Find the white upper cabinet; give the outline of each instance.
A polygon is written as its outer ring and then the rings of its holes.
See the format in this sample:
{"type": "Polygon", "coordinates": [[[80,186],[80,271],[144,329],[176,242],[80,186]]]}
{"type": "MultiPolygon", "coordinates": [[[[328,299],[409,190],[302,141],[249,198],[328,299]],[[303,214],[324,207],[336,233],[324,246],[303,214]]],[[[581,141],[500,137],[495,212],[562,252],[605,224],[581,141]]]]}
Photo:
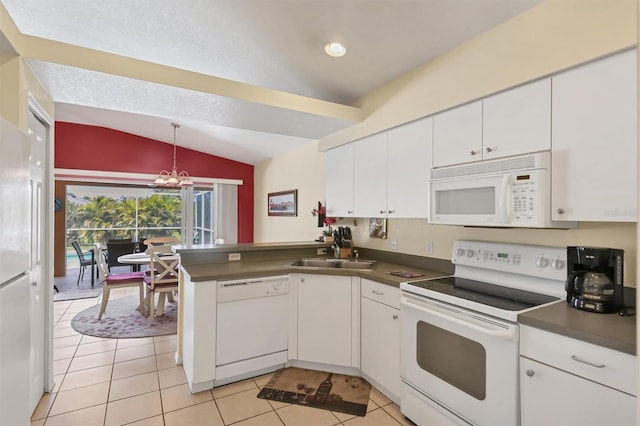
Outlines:
{"type": "Polygon", "coordinates": [[[433,125],[433,166],[438,167],[482,160],[482,101],[475,101],[435,115],[433,125]]]}
{"type": "Polygon", "coordinates": [[[326,215],[332,217],[353,217],[354,189],[354,144],[347,144],[331,149],[326,152],[326,215]]]}
{"type": "Polygon", "coordinates": [[[354,147],[354,216],[359,217],[386,217],[387,209],[387,133],[383,132],[364,138],[353,143],[354,147]]]}
{"type": "Polygon", "coordinates": [[[553,77],[552,134],[552,219],[576,221],[637,221],[637,97],[636,50],[630,50],[565,72],[553,77]]]}
{"type": "Polygon", "coordinates": [[[433,166],[433,117],[427,117],[393,129],[388,131],[388,143],[387,154],[388,158],[387,171],[388,192],[387,197],[387,216],[391,218],[428,218],[429,210],[429,171],[433,166]]]}
{"type": "Polygon", "coordinates": [[[482,124],[483,152],[482,159],[490,159],[546,150],[551,149],[551,79],[547,78],[506,91],[483,99],[483,119],[482,124]]]}

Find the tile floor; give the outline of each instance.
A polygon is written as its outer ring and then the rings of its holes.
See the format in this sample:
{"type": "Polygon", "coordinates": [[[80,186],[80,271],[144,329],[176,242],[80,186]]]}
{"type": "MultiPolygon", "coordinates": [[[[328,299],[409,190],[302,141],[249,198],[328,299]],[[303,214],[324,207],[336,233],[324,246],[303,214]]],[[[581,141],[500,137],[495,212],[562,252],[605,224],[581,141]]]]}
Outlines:
{"type": "MultiPolygon", "coordinates": [[[[71,320],[76,313],[98,302],[100,298],[54,302],[54,364],[55,389],[43,396],[32,417],[32,425],[194,425],[236,425],[240,426],[301,425],[326,426],[335,425],[413,425],[401,415],[398,406],[376,390],[372,389],[366,417],[358,417],[313,408],[275,402],[256,398],[258,391],[270,379],[269,374],[194,394],[189,393],[183,368],[174,364],[176,335],[148,338],[126,339],[104,339],[78,334],[70,326],[71,320]]],[[[136,289],[120,289],[112,291],[111,298],[135,294],[136,289]]]]}

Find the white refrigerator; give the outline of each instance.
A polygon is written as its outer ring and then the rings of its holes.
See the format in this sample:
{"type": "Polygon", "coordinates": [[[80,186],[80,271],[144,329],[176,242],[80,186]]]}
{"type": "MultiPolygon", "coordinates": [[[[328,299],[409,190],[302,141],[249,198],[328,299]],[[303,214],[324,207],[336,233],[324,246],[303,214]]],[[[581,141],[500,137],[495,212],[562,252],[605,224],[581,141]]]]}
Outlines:
{"type": "Polygon", "coordinates": [[[28,136],[4,120],[0,119],[0,425],[26,425],[30,423],[29,395],[30,373],[30,282],[29,278],[30,252],[30,230],[31,216],[29,189],[29,158],[30,146],[28,136]]]}

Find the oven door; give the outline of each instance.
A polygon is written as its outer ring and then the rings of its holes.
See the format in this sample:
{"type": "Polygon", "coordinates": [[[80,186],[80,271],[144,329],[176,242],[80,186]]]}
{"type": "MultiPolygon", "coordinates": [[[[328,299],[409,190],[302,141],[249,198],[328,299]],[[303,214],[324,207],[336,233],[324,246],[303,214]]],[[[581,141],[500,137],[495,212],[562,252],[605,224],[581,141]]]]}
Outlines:
{"type": "MultiPolygon", "coordinates": [[[[422,400],[423,408],[405,406],[403,399],[402,411],[410,418],[413,413],[429,410],[429,405],[439,410],[443,406],[469,423],[485,425],[519,425],[518,372],[518,325],[408,293],[403,293],[401,300],[402,338],[402,367],[401,374],[406,391],[413,394],[412,401],[422,400]]],[[[419,424],[423,419],[415,419],[419,424]]]]}

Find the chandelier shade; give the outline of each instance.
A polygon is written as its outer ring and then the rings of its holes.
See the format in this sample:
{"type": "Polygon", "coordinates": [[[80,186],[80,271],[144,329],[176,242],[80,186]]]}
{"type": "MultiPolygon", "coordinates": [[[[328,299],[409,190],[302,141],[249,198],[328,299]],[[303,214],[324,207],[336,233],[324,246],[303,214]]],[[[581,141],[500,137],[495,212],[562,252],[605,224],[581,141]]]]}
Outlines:
{"type": "Polygon", "coordinates": [[[167,187],[186,187],[193,186],[193,183],[189,177],[188,172],[182,171],[178,173],[176,163],[176,131],[180,126],[179,124],[171,123],[174,131],[173,138],[173,166],[171,172],[163,169],[154,181],[154,186],[167,187]]]}

